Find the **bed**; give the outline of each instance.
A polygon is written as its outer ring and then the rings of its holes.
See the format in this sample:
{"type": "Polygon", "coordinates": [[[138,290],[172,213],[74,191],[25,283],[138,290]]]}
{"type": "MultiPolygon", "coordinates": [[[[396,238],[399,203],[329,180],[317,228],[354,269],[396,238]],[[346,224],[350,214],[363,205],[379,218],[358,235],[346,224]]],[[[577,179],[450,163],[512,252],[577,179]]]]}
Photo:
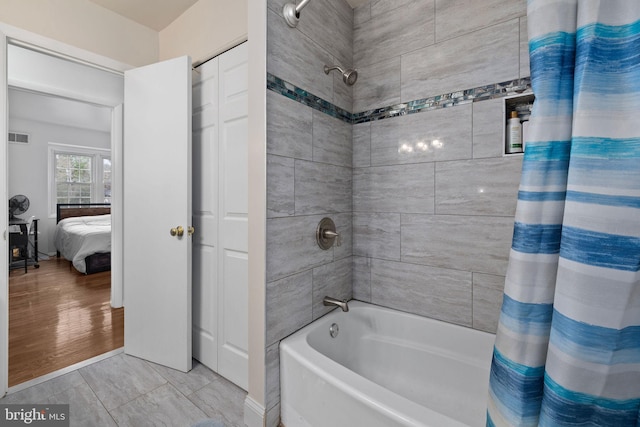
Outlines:
{"type": "Polygon", "coordinates": [[[111,270],[111,220],[109,204],[57,204],[57,223],[54,235],[54,241],[58,256],[62,255],[66,259],[81,273],[89,274],[111,270]]]}

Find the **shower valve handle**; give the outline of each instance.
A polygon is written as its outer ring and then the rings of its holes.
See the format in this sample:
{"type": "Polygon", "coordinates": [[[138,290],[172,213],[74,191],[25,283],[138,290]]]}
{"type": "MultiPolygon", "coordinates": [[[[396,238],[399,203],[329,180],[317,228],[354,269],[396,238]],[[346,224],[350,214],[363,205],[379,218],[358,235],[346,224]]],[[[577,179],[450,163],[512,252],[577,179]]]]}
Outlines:
{"type": "Polygon", "coordinates": [[[342,241],[342,237],[339,233],[329,230],[325,230],[324,232],[324,236],[328,238],[334,238],[338,239],[336,241],[337,246],[341,246],[342,241]]]}
{"type": "Polygon", "coordinates": [[[326,250],[330,249],[334,245],[334,241],[339,247],[343,241],[341,235],[337,232],[335,224],[331,218],[325,216],[319,223],[316,229],[316,241],[318,245],[321,249],[326,250]]]}

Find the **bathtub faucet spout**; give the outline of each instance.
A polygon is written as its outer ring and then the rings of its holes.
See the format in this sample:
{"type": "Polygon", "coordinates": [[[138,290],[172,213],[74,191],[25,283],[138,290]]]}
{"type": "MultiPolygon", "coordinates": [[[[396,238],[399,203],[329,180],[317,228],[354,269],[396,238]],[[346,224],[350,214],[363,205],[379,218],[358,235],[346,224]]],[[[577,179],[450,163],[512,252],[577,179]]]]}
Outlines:
{"type": "Polygon", "coordinates": [[[349,310],[348,303],[346,299],[344,300],[339,300],[328,296],[324,296],[323,302],[324,306],[336,306],[341,308],[343,312],[348,312],[349,310]]]}

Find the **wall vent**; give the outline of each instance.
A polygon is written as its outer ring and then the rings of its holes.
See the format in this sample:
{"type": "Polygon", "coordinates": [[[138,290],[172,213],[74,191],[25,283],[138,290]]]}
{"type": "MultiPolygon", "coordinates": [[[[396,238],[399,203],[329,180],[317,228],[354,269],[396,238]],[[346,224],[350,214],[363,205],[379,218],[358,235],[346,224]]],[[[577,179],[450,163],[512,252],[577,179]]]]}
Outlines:
{"type": "Polygon", "coordinates": [[[29,142],[29,134],[16,132],[9,132],[8,141],[12,143],[24,144],[28,144],[29,142]]]}

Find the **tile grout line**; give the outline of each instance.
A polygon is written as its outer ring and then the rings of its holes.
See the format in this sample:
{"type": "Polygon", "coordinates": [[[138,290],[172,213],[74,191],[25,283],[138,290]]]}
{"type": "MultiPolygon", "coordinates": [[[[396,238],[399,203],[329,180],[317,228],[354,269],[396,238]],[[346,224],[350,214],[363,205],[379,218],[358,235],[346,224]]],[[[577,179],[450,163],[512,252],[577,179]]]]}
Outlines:
{"type": "MultiPolygon", "coordinates": [[[[84,376],[81,371],[84,368],[81,368],[76,371],[80,374],[80,375],[100,404],[106,412],[108,415],[113,421],[116,426],[119,426],[119,424],[112,414],[110,410],[107,409],[104,403],[100,397],[98,395],[89,382],[84,376]]],[[[119,354],[114,356],[112,357],[118,357],[121,355],[119,354]]]]}
{"type": "MultiPolygon", "coordinates": [[[[155,364],[148,362],[150,361],[145,361],[150,367],[162,377],[166,380],[166,384],[170,384],[174,389],[197,407],[204,412],[205,411],[194,402],[188,397],[194,394],[217,381],[218,383],[218,378],[214,378],[214,380],[208,382],[204,385],[196,390],[192,391],[188,396],[180,390],[177,385],[176,385],[168,378],[164,375],[159,370],[155,368],[155,364]]],[[[184,373],[182,374],[188,375],[188,373],[184,373]]],[[[200,362],[197,363],[200,364],[200,362]]],[[[193,367],[192,370],[193,372],[193,367]]]]}

